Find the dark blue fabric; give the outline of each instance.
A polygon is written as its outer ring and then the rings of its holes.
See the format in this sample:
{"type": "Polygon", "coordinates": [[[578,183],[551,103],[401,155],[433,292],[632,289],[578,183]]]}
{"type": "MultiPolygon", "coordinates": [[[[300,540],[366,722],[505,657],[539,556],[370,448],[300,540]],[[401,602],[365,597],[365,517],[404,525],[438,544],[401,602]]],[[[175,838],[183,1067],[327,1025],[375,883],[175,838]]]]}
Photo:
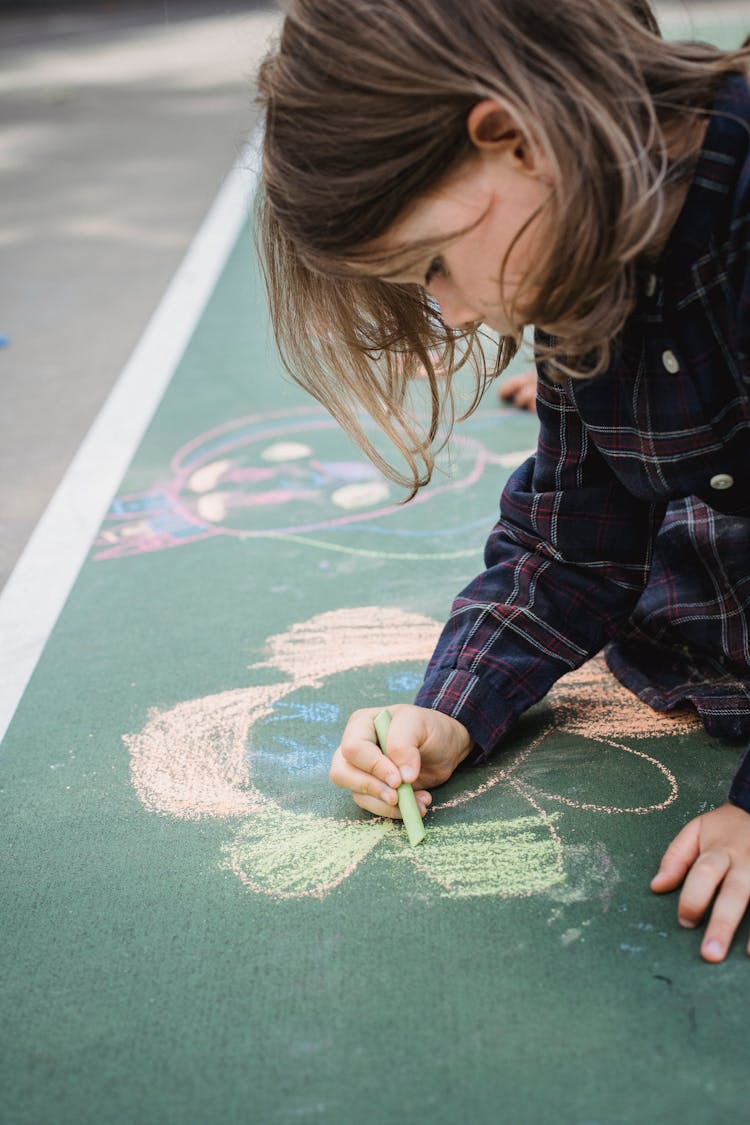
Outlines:
{"type": "MultiPolygon", "coordinates": [[[[538,403],[540,430],[537,455],[514,473],[503,493],[499,520],[488,539],[484,571],[457,598],[415,702],[448,712],[465,724],[486,759],[521,712],[540,699],[557,679],[605,646],[609,667],[627,687],[658,711],[691,702],[710,733],[735,738],[750,736],[750,87],[737,75],[722,85],[687,198],[659,263],[641,271],[638,302],[614,348],[609,370],[593,379],[551,383],[540,365],[538,403]]],[[[750,810],[750,754],[740,768],[730,799],[750,810]]]]}

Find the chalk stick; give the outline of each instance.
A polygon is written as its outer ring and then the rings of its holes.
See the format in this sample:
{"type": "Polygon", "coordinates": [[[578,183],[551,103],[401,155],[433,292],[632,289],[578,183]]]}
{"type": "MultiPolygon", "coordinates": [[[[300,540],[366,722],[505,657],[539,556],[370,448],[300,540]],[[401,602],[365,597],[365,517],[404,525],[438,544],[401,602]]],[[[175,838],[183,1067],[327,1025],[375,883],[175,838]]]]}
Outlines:
{"type": "MultiPolygon", "coordinates": [[[[403,782],[397,787],[398,803],[411,846],[416,846],[424,840],[426,833],[420,811],[411,784],[403,782]]],[[[380,712],[374,719],[374,726],[380,749],[386,754],[387,735],[391,720],[390,712],[386,709],[380,712]]]]}

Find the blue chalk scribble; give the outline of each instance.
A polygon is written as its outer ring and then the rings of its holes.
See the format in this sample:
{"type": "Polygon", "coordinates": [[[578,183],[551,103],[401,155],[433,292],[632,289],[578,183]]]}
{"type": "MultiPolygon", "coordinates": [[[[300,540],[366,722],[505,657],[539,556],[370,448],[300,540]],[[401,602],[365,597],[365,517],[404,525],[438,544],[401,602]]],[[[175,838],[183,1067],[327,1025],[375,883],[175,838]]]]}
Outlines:
{"type": "Polygon", "coordinates": [[[407,691],[412,692],[417,690],[421,684],[422,678],[417,672],[403,672],[398,674],[394,674],[388,677],[387,682],[387,687],[389,691],[407,691]]]}
{"type": "Polygon", "coordinates": [[[267,722],[275,722],[293,720],[317,723],[337,723],[340,719],[341,709],[338,705],[327,703],[307,703],[278,701],[273,707],[275,714],[268,717],[267,722]]]}
{"type": "Polygon", "coordinates": [[[268,748],[258,748],[255,752],[256,760],[264,759],[271,761],[291,775],[326,773],[329,767],[331,756],[337,745],[330,739],[320,736],[316,745],[307,745],[288,738],[274,738],[272,746],[268,748]]]}

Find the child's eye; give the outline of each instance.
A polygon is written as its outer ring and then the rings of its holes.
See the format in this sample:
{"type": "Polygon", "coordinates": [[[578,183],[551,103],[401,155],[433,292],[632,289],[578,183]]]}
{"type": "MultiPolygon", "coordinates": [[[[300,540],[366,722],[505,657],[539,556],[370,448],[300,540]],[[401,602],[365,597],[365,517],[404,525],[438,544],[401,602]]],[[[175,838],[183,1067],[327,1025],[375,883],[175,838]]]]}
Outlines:
{"type": "Polygon", "coordinates": [[[441,257],[437,256],[432,261],[426,273],[424,282],[425,286],[428,286],[435,276],[440,276],[445,272],[444,265],[441,257]]]}

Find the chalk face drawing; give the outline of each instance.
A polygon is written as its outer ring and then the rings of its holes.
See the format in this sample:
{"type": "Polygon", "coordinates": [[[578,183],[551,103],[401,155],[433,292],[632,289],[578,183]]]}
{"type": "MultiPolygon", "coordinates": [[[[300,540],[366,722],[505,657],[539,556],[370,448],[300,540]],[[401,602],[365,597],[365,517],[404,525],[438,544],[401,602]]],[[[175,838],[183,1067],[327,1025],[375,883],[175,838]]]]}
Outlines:
{"type": "Polygon", "coordinates": [[[351,707],[351,672],[357,672],[357,690],[368,701],[391,703],[410,699],[440,631],[436,621],[401,610],[374,606],[323,613],[268,639],[268,659],[253,669],[278,675],[276,682],[232,690],[152,712],[141,732],[124,737],[130,753],[132,783],[143,805],[153,813],[190,820],[214,818],[231,823],[233,835],[225,846],[225,863],[249,891],[277,898],[326,897],[368,860],[386,861],[396,878],[399,870],[416,872],[424,892],[453,897],[523,897],[545,893],[562,900],[589,895],[594,883],[603,897],[617,876],[600,844],[588,859],[588,890],[582,886],[580,850],[566,848],[561,831],[566,807],[606,815],[646,815],[666,808],[678,796],[677,780],[658,759],[638,748],[639,740],[683,733],[697,724],[691,713],[667,716],[653,712],[618,684],[598,659],[564,678],[549,695],[541,728],[519,748],[499,755],[492,766],[458,771],[449,784],[435,791],[425,844],[409,849],[401,826],[357,811],[348,794],[334,788],[327,779],[329,761],[351,707]],[[621,795],[614,791],[606,760],[612,753],[629,756],[634,780],[621,795]],[[636,804],[628,798],[631,791],[650,795],[636,804]],[[554,755],[547,747],[554,731],[554,755]]]}
{"type": "MultiPolygon", "coordinates": [[[[489,521],[486,513],[467,524],[462,494],[480,481],[490,466],[494,468],[493,505],[503,477],[496,475],[519,464],[531,454],[528,448],[502,454],[492,453],[482,439],[482,429],[496,439],[508,412],[487,412],[466,424],[451,445],[450,474],[441,476],[410,503],[408,517],[399,502],[403,495],[351,444],[330,416],[315,406],[248,416],[204,432],[180,448],[172,457],[168,478],[141,492],[116,497],[94,546],[94,559],[103,560],[171,548],[219,536],[241,539],[294,539],[315,549],[390,558],[452,558],[476,554],[481,548],[489,521]],[[457,533],[476,541],[470,548],[452,549],[448,540],[457,533]],[[432,513],[436,497],[444,499],[432,513]],[[453,495],[455,504],[444,502],[453,495]]],[[[506,447],[512,444],[506,426],[502,436],[506,447]]],[[[447,453],[441,467],[448,468],[447,453]]]]}

